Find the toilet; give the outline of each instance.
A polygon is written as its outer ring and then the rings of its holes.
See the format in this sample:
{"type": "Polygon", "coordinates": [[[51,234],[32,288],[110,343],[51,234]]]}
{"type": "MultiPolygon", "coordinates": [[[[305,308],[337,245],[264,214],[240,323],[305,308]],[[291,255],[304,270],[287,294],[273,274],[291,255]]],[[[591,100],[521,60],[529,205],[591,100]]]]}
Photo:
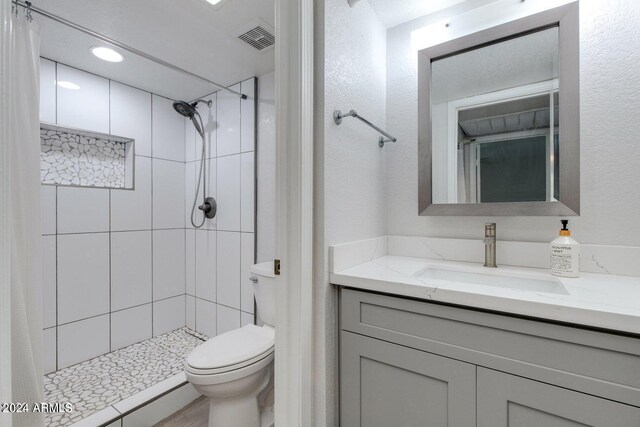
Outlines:
{"type": "Polygon", "coordinates": [[[265,322],[263,326],[250,325],[213,337],[197,347],[188,355],[185,364],[185,371],[187,379],[200,393],[209,399],[209,427],[273,427],[273,370],[275,331],[275,277],[273,273],[273,262],[252,265],[251,270],[256,302],[260,318],[265,322]]]}

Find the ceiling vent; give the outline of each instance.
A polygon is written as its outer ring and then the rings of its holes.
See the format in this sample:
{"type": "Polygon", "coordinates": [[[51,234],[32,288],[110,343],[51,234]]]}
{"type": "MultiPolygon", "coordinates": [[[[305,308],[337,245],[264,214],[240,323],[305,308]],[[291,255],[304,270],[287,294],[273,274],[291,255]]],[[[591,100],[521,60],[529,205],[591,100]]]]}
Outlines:
{"type": "Polygon", "coordinates": [[[261,26],[257,26],[252,29],[240,35],[239,38],[245,42],[249,44],[258,50],[262,51],[262,50],[271,46],[275,44],[275,39],[274,35],[269,32],[261,26]]]}
{"type": "Polygon", "coordinates": [[[269,48],[273,47],[275,43],[274,29],[259,18],[251,22],[235,33],[235,36],[240,40],[246,43],[261,52],[264,52],[270,50],[269,48]]]}

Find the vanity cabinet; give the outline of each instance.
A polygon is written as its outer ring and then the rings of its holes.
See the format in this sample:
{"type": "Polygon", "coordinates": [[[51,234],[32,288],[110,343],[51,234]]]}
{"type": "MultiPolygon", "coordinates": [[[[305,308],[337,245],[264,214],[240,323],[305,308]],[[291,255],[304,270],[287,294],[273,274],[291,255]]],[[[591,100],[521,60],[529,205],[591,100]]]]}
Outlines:
{"type": "Polygon", "coordinates": [[[584,425],[608,427],[640,427],[640,338],[632,337],[535,320],[341,288],[340,295],[340,418],[342,427],[408,426],[547,427],[580,426],[584,425]]]}

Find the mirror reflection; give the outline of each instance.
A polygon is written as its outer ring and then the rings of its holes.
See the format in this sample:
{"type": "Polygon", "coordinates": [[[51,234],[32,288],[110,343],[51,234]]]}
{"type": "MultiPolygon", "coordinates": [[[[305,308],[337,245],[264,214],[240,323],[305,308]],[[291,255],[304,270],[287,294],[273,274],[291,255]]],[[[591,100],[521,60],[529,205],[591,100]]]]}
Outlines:
{"type": "Polygon", "coordinates": [[[559,130],[558,27],[553,27],[433,60],[431,64],[432,157],[433,161],[432,185],[433,203],[475,203],[557,201],[559,197],[559,130]]]}

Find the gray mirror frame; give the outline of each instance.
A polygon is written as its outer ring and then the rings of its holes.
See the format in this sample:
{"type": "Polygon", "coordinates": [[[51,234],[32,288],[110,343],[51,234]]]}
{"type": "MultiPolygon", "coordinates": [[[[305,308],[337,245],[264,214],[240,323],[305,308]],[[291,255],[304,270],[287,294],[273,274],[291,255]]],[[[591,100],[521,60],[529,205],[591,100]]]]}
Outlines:
{"type": "Polygon", "coordinates": [[[424,216],[578,216],[580,211],[580,164],[579,59],[579,11],[577,2],[568,4],[427,48],[418,52],[418,154],[419,192],[418,197],[419,215],[424,216]],[[560,183],[559,200],[555,202],[522,202],[455,204],[434,204],[432,200],[432,125],[431,96],[431,62],[436,59],[451,55],[555,25],[559,26],[559,96],[561,100],[559,108],[560,136],[560,183]]]}

